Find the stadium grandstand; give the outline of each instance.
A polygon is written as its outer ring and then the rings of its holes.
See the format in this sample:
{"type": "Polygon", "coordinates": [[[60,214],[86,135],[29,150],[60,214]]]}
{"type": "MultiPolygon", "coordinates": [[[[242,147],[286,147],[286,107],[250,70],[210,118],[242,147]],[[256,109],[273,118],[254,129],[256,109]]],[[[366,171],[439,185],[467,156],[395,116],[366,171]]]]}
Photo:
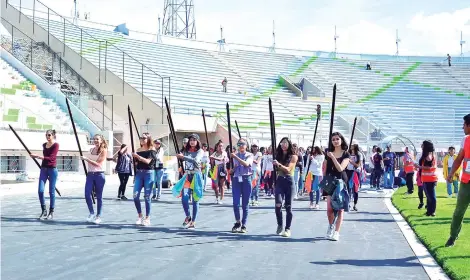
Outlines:
{"type": "MultiPolygon", "coordinates": [[[[272,99],[278,138],[286,136],[303,146],[308,146],[313,136],[316,119],[320,117],[317,138],[323,146],[327,142],[333,84],[338,88],[334,130],[350,136],[354,117],[358,118],[355,136],[366,148],[389,141],[397,141],[419,147],[418,143],[424,139],[430,139],[441,149],[457,144],[461,136],[461,117],[467,113],[470,106],[470,60],[455,61],[449,68],[441,57],[404,57],[380,55],[343,54],[286,50],[272,52],[235,45],[228,50],[204,46],[201,42],[185,40],[183,46],[174,43],[177,39],[168,39],[161,43],[132,38],[104,25],[74,23],[37,0],[34,7],[19,1],[3,1],[2,24],[9,33],[1,37],[2,55],[8,62],[2,61],[2,75],[10,77],[2,84],[2,128],[10,124],[29,131],[42,130],[52,127],[69,135],[71,130],[64,103],[65,95],[71,100],[76,111],[81,135],[89,136],[97,132],[108,132],[115,148],[122,143],[129,143],[127,107],[132,109],[139,130],[149,132],[162,140],[166,147],[171,147],[164,103],[164,97],[169,100],[179,141],[189,132],[204,133],[201,110],[208,116],[208,131],[210,143],[227,138],[226,102],[230,104],[232,121],[237,121],[242,136],[268,146],[270,135],[267,100],[272,99]],[[8,64],[17,63],[21,73],[28,72],[27,79],[8,64]],[[38,88],[31,80],[30,75],[39,80],[43,86],[38,88]],[[225,92],[221,83],[224,78],[228,81],[225,92]]],[[[174,155],[174,149],[169,148],[169,155],[174,155]]],[[[238,136],[232,124],[233,136],[238,136]]]]}

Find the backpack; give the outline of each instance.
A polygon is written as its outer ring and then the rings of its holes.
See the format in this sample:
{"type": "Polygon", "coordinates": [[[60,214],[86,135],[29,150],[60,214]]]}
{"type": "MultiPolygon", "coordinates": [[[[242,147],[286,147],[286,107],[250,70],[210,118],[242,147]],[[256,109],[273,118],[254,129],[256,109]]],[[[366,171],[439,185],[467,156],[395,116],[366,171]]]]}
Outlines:
{"type": "MultiPolygon", "coordinates": [[[[345,209],[344,206],[349,204],[349,201],[346,201],[348,196],[343,193],[345,193],[344,182],[341,180],[335,180],[336,187],[331,197],[331,205],[333,210],[338,210],[345,209]]],[[[348,209],[347,206],[346,209],[348,209]]]]}

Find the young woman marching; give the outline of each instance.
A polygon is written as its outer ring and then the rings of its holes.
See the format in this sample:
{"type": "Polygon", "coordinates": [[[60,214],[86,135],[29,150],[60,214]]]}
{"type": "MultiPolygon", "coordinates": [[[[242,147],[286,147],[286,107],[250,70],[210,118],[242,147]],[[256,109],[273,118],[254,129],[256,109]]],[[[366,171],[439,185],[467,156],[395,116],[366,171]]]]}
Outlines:
{"type": "MultiPolygon", "coordinates": [[[[344,188],[347,188],[347,175],[345,170],[350,161],[350,155],[348,152],[348,146],[343,135],[338,132],[334,132],[331,137],[333,150],[327,153],[328,160],[327,161],[325,176],[330,176],[334,180],[340,184],[343,184],[344,188]]],[[[331,204],[331,196],[328,194],[327,201],[327,215],[329,224],[326,236],[329,240],[339,241],[339,234],[343,219],[344,210],[348,210],[346,204],[346,209],[339,209],[338,212],[335,225],[333,224],[335,220],[335,216],[333,208],[331,204]]]]}
{"type": "Polygon", "coordinates": [[[38,219],[43,219],[52,220],[55,206],[55,190],[58,173],[56,166],[56,160],[57,154],[59,150],[59,145],[56,141],[56,134],[55,130],[47,130],[45,135],[47,142],[43,144],[43,157],[35,154],[29,154],[33,158],[37,158],[42,160],[39,179],[38,192],[39,199],[42,211],[38,219]],[[45,185],[47,180],[49,180],[50,209],[48,215],[45,201],[44,194],[45,185]]]}
{"type": "Polygon", "coordinates": [[[252,174],[253,154],[247,151],[247,141],[241,137],[237,144],[238,148],[238,152],[232,154],[234,170],[232,178],[232,186],[233,206],[236,223],[234,225],[231,232],[235,233],[238,232],[243,233],[247,232],[246,226],[249,208],[249,204],[252,188],[252,174]],[[239,211],[240,201],[241,196],[243,215],[240,221],[240,213],[239,211]]]}
{"type": "Polygon", "coordinates": [[[363,160],[360,152],[359,151],[359,146],[356,144],[351,145],[349,152],[350,156],[349,163],[346,169],[346,173],[348,177],[348,186],[349,186],[348,190],[351,198],[352,196],[354,201],[353,211],[358,211],[357,207],[359,186],[359,182],[361,174],[362,168],[362,164],[363,160]]]}
{"type": "Polygon", "coordinates": [[[88,171],[86,179],[85,188],[85,198],[88,208],[89,212],[89,216],[87,217],[87,221],[97,224],[101,224],[102,204],[102,196],[105,183],[104,167],[103,166],[106,160],[107,156],[107,143],[103,136],[98,134],[93,137],[94,148],[92,148],[87,156],[80,157],[80,159],[86,161],[88,166],[88,171]],[[97,203],[97,213],[95,217],[94,209],[92,201],[92,192],[94,186],[97,203]]]}
{"type": "Polygon", "coordinates": [[[199,201],[203,195],[203,181],[201,169],[201,162],[204,152],[201,147],[198,134],[192,134],[188,136],[189,140],[185,147],[184,152],[185,153],[176,155],[178,159],[185,161],[185,173],[181,179],[174,186],[172,191],[174,196],[182,196],[182,203],[186,218],[183,223],[183,228],[194,229],[199,207],[199,201]],[[192,217],[189,208],[189,198],[192,197],[193,212],[192,217]]]}
{"type": "Polygon", "coordinates": [[[313,155],[309,156],[310,167],[309,168],[309,173],[311,173],[313,177],[311,181],[310,189],[309,193],[310,199],[310,209],[319,209],[320,191],[320,183],[323,177],[323,164],[325,157],[319,146],[315,146],[314,149],[313,155]],[[314,202],[314,191],[315,193],[315,205],[314,202]]]}
{"type": "Polygon", "coordinates": [[[264,185],[265,192],[267,197],[269,197],[274,198],[273,179],[272,175],[273,167],[273,163],[272,148],[273,147],[269,146],[266,151],[266,153],[263,157],[262,162],[263,160],[262,167],[262,173],[264,185]]]}
{"type": "Polygon", "coordinates": [[[290,229],[293,216],[292,211],[292,204],[295,193],[294,180],[295,165],[296,165],[298,159],[293,150],[292,144],[288,138],[286,137],[281,139],[276,151],[276,159],[272,162],[277,171],[277,175],[275,187],[275,211],[278,225],[276,233],[280,234],[284,237],[290,237],[291,233],[290,229]],[[281,208],[282,208],[283,196],[284,198],[284,203],[286,214],[286,224],[283,232],[283,218],[281,208]]]}
{"type": "Polygon", "coordinates": [[[120,181],[120,185],[118,191],[118,199],[123,200],[127,200],[127,197],[125,197],[125,192],[126,188],[129,178],[132,174],[132,157],[128,152],[128,148],[126,144],[122,144],[120,150],[116,153],[117,159],[115,170],[117,173],[120,181]]]}
{"type": "Polygon", "coordinates": [[[227,176],[226,163],[228,162],[228,158],[227,154],[223,149],[224,144],[220,139],[214,148],[215,152],[209,157],[212,163],[211,165],[213,169],[212,172],[213,187],[215,192],[216,200],[216,204],[222,204],[222,199],[223,201],[224,195],[225,181],[227,176]],[[220,195],[220,200],[218,199],[220,195]]]}
{"type": "Polygon", "coordinates": [[[153,193],[152,200],[159,200],[161,195],[162,184],[163,172],[164,174],[163,166],[163,162],[164,150],[161,146],[161,144],[160,140],[156,139],[153,143],[154,143],[154,147],[156,152],[155,173],[155,181],[154,179],[155,186],[153,189],[153,193]]]}
{"type": "Polygon", "coordinates": [[[261,166],[262,154],[259,150],[258,144],[256,142],[252,144],[251,148],[251,152],[253,155],[252,173],[253,172],[252,184],[251,205],[255,206],[259,205],[259,192],[261,177],[261,166]]]}
{"type": "Polygon", "coordinates": [[[426,140],[423,143],[423,152],[419,162],[419,167],[421,170],[421,180],[423,184],[423,188],[426,195],[427,207],[426,216],[435,216],[435,213],[437,204],[436,193],[435,189],[437,185],[438,178],[436,173],[437,165],[436,159],[434,153],[435,150],[432,142],[426,140]]]}
{"type": "Polygon", "coordinates": [[[145,133],[139,138],[141,147],[133,155],[134,161],[136,165],[136,170],[133,194],[134,202],[138,215],[136,225],[150,226],[150,221],[151,199],[150,197],[155,178],[155,166],[157,159],[157,154],[153,145],[151,135],[147,133],[145,133]],[[141,208],[140,195],[143,187],[144,189],[144,195],[146,215],[144,219],[141,208]]]}

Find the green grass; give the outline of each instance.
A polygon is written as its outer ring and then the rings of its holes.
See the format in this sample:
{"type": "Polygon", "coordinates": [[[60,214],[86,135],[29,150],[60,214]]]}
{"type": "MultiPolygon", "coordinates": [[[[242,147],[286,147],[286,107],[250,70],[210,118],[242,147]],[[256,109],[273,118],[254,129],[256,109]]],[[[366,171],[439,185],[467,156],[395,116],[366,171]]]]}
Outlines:
{"type": "Polygon", "coordinates": [[[17,115],[3,115],[3,121],[10,122],[18,122],[18,120],[19,116],[17,115]]]}
{"type": "Polygon", "coordinates": [[[401,188],[396,191],[392,198],[392,202],[412,228],[421,241],[448,275],[453,279],[458,280],[470,279],[470,211],[467,211],[459,238],[453,248],[445,248],[444,246],[449,236],[451,221],[456,202],[456,198],[447,198],[447,193],[445,183],[439,183],[437,189],[437,204],[436,217],[426,217],[423,209],[419,210],[417,208],[419,201],[417,195],[405,196],[406,188],[401,188]]]}

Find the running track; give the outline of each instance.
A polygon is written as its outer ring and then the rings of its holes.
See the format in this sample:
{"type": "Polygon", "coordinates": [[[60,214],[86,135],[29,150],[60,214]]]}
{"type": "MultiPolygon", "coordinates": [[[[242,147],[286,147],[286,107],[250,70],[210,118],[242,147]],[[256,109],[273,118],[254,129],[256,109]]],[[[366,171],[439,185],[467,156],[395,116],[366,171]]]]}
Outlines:
{"type": "MultiPolygon", "coordinates": [[[[111,183],[105,187],[103,223],[99,226],[85,223],[87,208],[80,189],[66,190],[66,197],[56,199],[56,213],[54,222],[40,222],[36,220],[40,211],[37,195],[32,193],[2,197],[1,214],[1,275],[3,279],[71,279],[199,279],[204,280],[225,279],[348,279],[429,279],[383,202],[383,194],[361,193],[358,207],[360,212],[347,213],[339,243],[323,239],[327,226],[325,202],[321,202],[322,209],[315,211],[307,209],[307,200],[294,201],[294,216],[291,238],[287,239],[275,235],[276,223],[272,199],[261,199],[262,205],[251,209],[247,227],[249,232],[244,235],[230,233],[234,221],[230,195],[226,197],[224,205],[213,205],[214,197],[208,193],[201,204],[196,231],[180,229],[184,216],[180,202],[165,191],[161,201],[152,203],[152,226],[147,228],[134,226],[136,215],[133,201],[115,201],[117,186],[111,183]]],[[[127,196],[132,195],[132,188],[127,188],[127,196]]]]}

